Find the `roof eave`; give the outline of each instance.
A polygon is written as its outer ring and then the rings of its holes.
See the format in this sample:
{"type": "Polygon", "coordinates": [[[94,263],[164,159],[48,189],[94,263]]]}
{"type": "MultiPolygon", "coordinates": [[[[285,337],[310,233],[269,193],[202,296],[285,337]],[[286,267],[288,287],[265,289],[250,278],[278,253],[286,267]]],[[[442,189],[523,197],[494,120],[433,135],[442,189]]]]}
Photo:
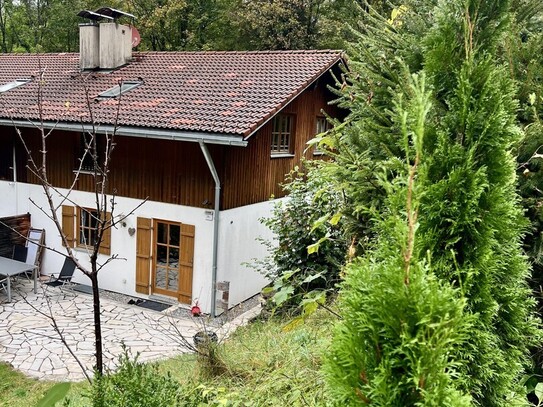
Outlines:
{"type": "Polygon", "coordinates": [[[123,136],[191,142],[203,142],[209,144],[239,146],[244,147],[249,143],[241,135],[226,134],[220,133],[198,132],[170,129],[148,128],[131,126],[117,126],[116,130],[114,125],[94,125],[86,123],[64,122],[55,122],[49,121],[41,123],[29,120],[16,120],[0,118],[0,125],[28,128],[39,128],[61,130],[79,132],[94,132],[98,134],[114,134],[123,136]]]}

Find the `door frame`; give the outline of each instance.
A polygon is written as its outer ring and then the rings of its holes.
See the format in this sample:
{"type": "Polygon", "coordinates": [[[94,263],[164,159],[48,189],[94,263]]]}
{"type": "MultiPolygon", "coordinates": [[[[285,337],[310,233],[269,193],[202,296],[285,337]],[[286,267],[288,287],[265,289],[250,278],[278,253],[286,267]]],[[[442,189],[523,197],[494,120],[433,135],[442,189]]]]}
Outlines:
{"type": "Polygon", "coordinates": [[[194,226],[182,223],[182,222],[156,218],[152,218],[152,229],[151,266],[151,270],[150,274],[151,282],[150,286],[151,290],[151,294],[158,294],[176,298],[178,302],[191,304],[192,300],[193,261],[194,251],[194,226]],[[178,261],[178,285],[175,291],[164,289],[156,286],[156,279],[158,243],[158,227],[159,223],[178,226],[180,229],[179,244],[178,248],[179,252],[178,261]],[[186,286],[182,286],[184,282],[186,286]]]}

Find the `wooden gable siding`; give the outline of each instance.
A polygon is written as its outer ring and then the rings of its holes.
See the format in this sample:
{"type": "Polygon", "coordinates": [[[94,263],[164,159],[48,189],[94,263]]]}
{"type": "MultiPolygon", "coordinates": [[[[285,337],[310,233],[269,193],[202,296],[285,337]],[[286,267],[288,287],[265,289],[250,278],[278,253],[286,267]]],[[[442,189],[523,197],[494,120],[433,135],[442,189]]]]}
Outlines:
{"type": "MultiPolygon", "coordinates": [[[[125,137],[120,136],[116,138],[116,144],[112,159],[108,193],[115,191],[115,195],[139,199],[149,198],[149,200],[198,207],[211,207],[214,199],[214,183],[198,143],[187,143],[162,140],[125,137]]],[[[68,188],[74,180],[74,170],[79,154],[79,133],[56,131],[48,139],[48,165],[49,180],[53,185],[63,188],[68,188]]],[[[93,191],[93,177],[88,174],[82,174],[75,186],[76,190],[93,191]]],[[[221,166],[223,149],[210,145],[210,151],[217,166],[221,166]]],[[[33,152],[39,150],[39,138],[37,134],[30,136],[26,131],[25,136],[33,152]]],[[[38,184],[38,178],[28,171],[29,182],[38,184]]]]}
{"type": "MultiPolygon", "coordinates": [[[[212,145],[208,146],[221,181],[221,209],[228,209],[265,201],[273,197],[283,197],[284,193],[280,185],[291,170],[301,162],[302,156],[313,160],[313,147],[309,148],[306,143],[315,136],[316,117],[322,116],[322,110],[335,117],[338,113],[337,107],[326,104],[332,97],[326,89],[326,80],[317,85],[313,85],[283,109],[282,113],[291,114],[295,116],[294,153],[293,157],[271,157],[271,141],[272,119],[251,137],[247,147],[222,146],[212,145]]],[[[214,182],[199,146],[195,143],[118,136],[113,154],[108,192],[120,196],[211,209],[214,201],[214,182]]],[[[53,185],[67,189],[73,181],[75,167],[79,153],[79,133],[56,131],[48,139],[48,163],[49,179],[53,185]]],[[[22,129],[26,141],[35,155],[41,148],[38,133],[34,130],[22,129]]],[[[93,191],[92,176],[83,173],[74,187],[79,190],[93,191]]],[[[38,183],[37,179],[28,169],[25,175],[30,183],[38,183]]]]}
{"type": "Polygon", "coordinates": [[[286,195],[280,186],[284,181],[286,176],[296,165],[300,165],[302,157],[309,159],[320,158],[313,155],[314,147],[308,148],[307,144],[315,135],[317,117],[322,115],[322,110],[334,117],[337,113],[337,107],[326,104],[330,96],[323,85],[309,88],[283,109],[282,113],[295,115],[294,153],[293,157],[271,157],[272,121],[269,122],[250,138],[248,146],[244,148],[231,148],[225,159],[224,191],[222,204],[223,208],[227,209],[269,200],[272,196],[276,198],[286,195]]]}

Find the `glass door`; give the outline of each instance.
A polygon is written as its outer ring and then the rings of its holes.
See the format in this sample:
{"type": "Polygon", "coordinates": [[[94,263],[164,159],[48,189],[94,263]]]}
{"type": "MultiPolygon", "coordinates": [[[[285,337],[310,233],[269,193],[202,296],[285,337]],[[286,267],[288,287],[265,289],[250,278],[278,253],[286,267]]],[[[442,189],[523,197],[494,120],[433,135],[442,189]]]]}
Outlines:
{"type": "Polygon", "coordinates": [[[177,223],[162,221],[156,221],[155,226],[155,253],[153,265],[153,281],[152,288],[154,293],[177,297],[179,289],[179,279],[180,265],[179,260],[181,237],[181,225],[177,223]]]}

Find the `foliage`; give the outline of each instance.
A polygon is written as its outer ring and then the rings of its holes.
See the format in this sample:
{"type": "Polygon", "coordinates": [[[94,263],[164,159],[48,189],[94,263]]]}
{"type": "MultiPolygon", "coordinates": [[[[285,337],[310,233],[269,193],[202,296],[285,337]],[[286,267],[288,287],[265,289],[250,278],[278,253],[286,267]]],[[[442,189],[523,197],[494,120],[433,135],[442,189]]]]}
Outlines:
{"type": "Polygon", "coordinates": [[[160,374],[156,364],[145,364],[138,361],[138,354],[134,358],[123,344],[123,352],[119,357],[119,367],[116,372],[103,375],[97,374],[93,381],[89,396],[94,407],[166,407],[181,406],[181,396],[178,383],[168,374],[164,375],[160,374]]]}
{"type": "Polygon", "coordinates": [[[236,14],[241,31],[242,37],[246,39],[250,49],[278,50],[315,48],[317,40],[317,29],[322,1],[318,0],[255,0],[250,2],[242,2],[236,14]]]}
{"type": "MultiPolygon", "coordinates": [[[[258,0],[254,1],[232,0],[130,0],[126,2],[110,0],[107,6],[130,12],[136,16],[135,23],[141,33],[142,41],[139,50],[254,50],[267,49],[345,48],[346,40],[354,38],[348,25],[356,26],[365,4],[364,0],[349,1],[343,0],[326,1],[318,0],[258,0]]],[[[83,21],[75,14],[80,10],[87,9],[92,10],[105,5],[96,0],[0,0],[0,52],[72,52],[78,50],[78,23],[83,21]]],[[[372,3],[384,8],[387,2],[378,0],[372,3]]]]}
{"type": "MultiPolygon", "coordinates": [[[[362,241],[375,242],[373,256],[383,260],[380,224],[390,216],[390,183],[394,184],[406,166],[405,155],[414,153],[405,147],[391,101],[399,95],[410,95],[408,72],[425,72],[432,89],[431,99],[434,107],[428,116],[422,156],[427,166],[426,175],[417,182],[421,191],[415,259],[429,258],[430,263],[417,266],[440,279],[439,287],[462,285],[458,301],[466,300],[465,313],[476,319],[467,342],[459,353],[458,370],[460,391],[469,391],[476,404],[487,406],[507,406],[522,395],[521,376],[528,363],[528,348],[536,342],[539,333],[532,312],[533,303],[526,284],[529,270],[519,246],[524,224],[515,187],[514,161],[510,151],[520,139],[521,131],[516,125],[515,87],[497,55],[511,19],[510,2],[474,2],[466,1],[438,2],[436,8],[429,2],[422,8],[412,7],[413,2],[393,19],[368,14],[359,45],[352,55],[351,71],[341,88],[341,104],[352,111],[344,126],[338,126],[338,136],[329,142],[337,162],[337,181],[346,191],[350,224],[362,241]]],[[[383,270],[388,264],[364,260],[365,274],[369,280],[372,270],[383,270]]]]}
{"type": "Polygon", "coordinates": [[[235,2],[231,0],[185,0],[181,1],[167,0],[130,0],[130,8],[138,17],[139,21],[138,25],[142,39],[141,49],[162,50],[199,50],[231,48],[231,41],[236,39],[230,38],[236,34],[231,25],[231,20],[227,15],[235,2]],[[229,32],[228,37],[223,34],[229,32]]]}
{"type": "Polygon", "coordinates": [[[463,363],[461,352],[465,351],[468,333],[473,319],[463,313],[466,304],[461,291],[448,282],[439,280],[434,273],[431,256],[414,250],[418,240],[416,233],[419,202],[425,190],[417,184],[425,184],[426,168],[421,159],[426,117],[430,110],[429,95],[424,83],[424,77],[413,76],[412,85],[406,87],[405,93],[397,96],[391,117],[401,130],[399,135],[405,146],[405,152],[409,158],[410,151],[415,150],[415,157],[406,162],[407,169],[398,169],[398,175],[391,180],[380,176],[380,181],[387,194],[382,215],[374,225],[379,234],[374,249],[348,266],[340,298],[343,320],[337,324],[326,367],[330,388],[336,395],[338,404],[392,406],[471,406],[471,398],[463,386],[465,378],[458,373],[463,363]]]}
{"type": "Polygon", "coordinates": [[[39,401],[36,407],[48,407],[53,406],[59,401],[63,400],[70,388],[71,384],[69,383],[57,383],[47,391],[43,398],[39,401]]]}
{"type": "Polygon", "coordinates": [[[270,255],[262,262],[256,264],[259,270],[273,281],[273,287],[263,292],[271,291],[274,306],[286,310],[298,307],[312,307],[325,299],[325,291],[334,287],[338,280],[340,271],[344,261],[348,244],[341,229],[341,195],[331,188],[323,169],[324,164],[317,162],[307,162],[304,169],[297,168],[288,175],[284,188],[288,195],[288,199],[278,202],[273,209],[271,218],[261,220],[275,235],[277,243],[264,242],[268,247],[270,255]]]}
{"type": "Polygon", "coordinates": [[[519,246],[525,223],[515,189],[515,162],[510,152],[522,135],[516,124],[515,90],[507,72],[499,66],[495,58],[502,33],[507,31],[509,14],[509,2],[498,2],[494,5],[484,3],[479,6],[468,3],[468,15],[455,21],[451,17],[463,4],[452,4],[441,11],[438,22],[427,40],[426,69],[434,79],[443,108],[441,112],[434,145],[429,147],[431,154],[429,186],[423,203],[428,215],[419,229],[426,239],[421,249],[433,251],[438,275],[451,281],[456,278],[458,266],[464,270],[466,278],[464,288],[470,312],[477,315],[479,321],[471,336],[473,363],[463,372],[469,376],[468,388],[480,403],[486,405],[510,405],[505,400],[511,394],[521,395],[520,379],[524,369],[529,365],[528,350],[537,340],[536,322],[532,314],[533,304],[526,282],[530,271],[519,246]],[[453,38],[464,38],[463,47],[453,44],[453,38]]]}

